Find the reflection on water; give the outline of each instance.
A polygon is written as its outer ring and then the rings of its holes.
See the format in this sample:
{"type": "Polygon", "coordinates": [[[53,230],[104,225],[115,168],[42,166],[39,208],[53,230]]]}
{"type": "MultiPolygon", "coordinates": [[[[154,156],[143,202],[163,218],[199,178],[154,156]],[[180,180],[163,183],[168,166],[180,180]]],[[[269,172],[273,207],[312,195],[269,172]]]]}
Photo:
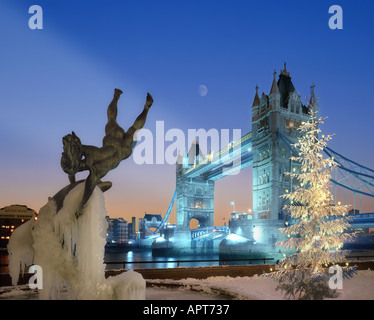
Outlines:
{"type": "MultiPolygon", "coordinates": [[[[124,268],[124,264],[120,262],[126,261],[131,263],[126,263],[126,269],[141,269],[164,268],[175,268],[178,266],[177,261],[190,260],[219,260],[219,254],[203,255],[185,255],[181,257],[153,257],[150,249],[146,251],[135,251],[112,253],[114,252],[106,253],[105,256],[105,262],[119,262],[118,264],[107,264],[106,269],[120,269],[124,268]],[[149,263],[136,263],[141,261],[146,261],[149,263]],[[168,261],[166,262],[157,262],[159,261],[168,261]]],[[[180,262],[179,267],[191,267],[214,266],[219,266],[219,261],[207,262],[203,262],[199,261],[197,262],[180,262]]]]}
{"type": "MultiPolygon", "coordinates": [[[[179,267],[192,267],[215,266],[222,265],[222,260],[219,264],[219,254],[199,255],[185,255],[177,257],[153,257],[151,250],[146,251],[134,251],[113,253],[111,252],[105,254],[105,262],[119,262],[115,264],[106,264],[106,270],[124,269],[122,268],[131,269],[141,269],[164,268],[177,268],[178,266],[177,262],[179,261],[179,267]],[[218,260],[216,261],[207,261],[181,262],[184,260],[218,260]],[[148,263],[140,263],[140,261],[148,261],[148,263]],[[129,262],[124,265],[124,261],[129,262]],[[157,262],[159,261],[168,261],[166,262],[157,262]]],[[[359,256],[360,261],[369,260],[374,258],[374,250],[351,250],[346,258],[356,260],[359,256]]],[[[250,261],[246,260],[236,261],[226,261],[227,265],[263,264],[264,262],[261,258],[257,261],[250,261]]],[[[267,263],[274,263],[276,262],[269,259],[267,263]]]]}
{"type": "MultiPolygon", "coordinates": [[[[124,269],[122,268],[131,269],[141,269],[164,268],[177,268],[178,266],[177,261],[190,260],[219,260],[219,254],[201,255],[187,255],[176,257],[153,257],[151,250],[143,251],[114,252],[106,252],[104,262],[119,262],[114,264],[106,264],[106,270],[124,269]],[[136,263],[141,261],[148,261],[148,263],[136,263]],[[125,268],[123,262],[130,262],[125,264],[125,268]],[[159,261],[168,261],[166,262],[157,262],[159,261]]],[[[359,255],[360,261],[374,259],[374,250],[352,250],[348,256],[348,257],[353,256],[356,260],[359,255]]],[[[198,261],[194,262],[180,262],[179,267],[192,267],[215,266],[219,265],[218,261],[198,261]]],[[[8,255],[4,253],[0,253],[0,273],[9,273],[8,263],[9,263],[8,255]]],[[[228,262],[227,260],[226,265],[238,265],[249,264],[249,262],[247,261],[228,262]]],[[[264,262],[262,261],[252,261],[250,264],[261,264],[264,262]]],[[[271,264],[274,261],[270,261],[271,264]]]]}
{"type": "MultiPolygon", "coordinates": [[[[152,250],[145,250],[141,251],[115,252],[105,252],[104,262],[119,262],[112,264],[106,264],[106,270],[124,269],[122,268],[131,269],[141,269],[164,268],[177,268],[179,260],[179,267],[192,267],[215,266],[219,265],[218,258],[219,260],[219,254],[196,255],[185,255],[177,257],[161,257],[163,256],[152,257],[152,250]],[[185,260],[218,260],[216,261],[205,261],[183,262],[185,260]],[[140,263],[140,261],[146,261],[149,263],[140,263]],[[168,261],[166,262],[157,262],[159,261],[168,261]],[[125,260],[127,262],[124,267],[125,260]]],[[[7,254],[0,254],[0,273],[9,273],[8,262],[9,264],[8,256],[7,254]]],[[[246,260],[241,262],[228,262],[226,263],[232,265],[237,264],[248,264],[246,260]]],[[[263,263],[261,260],[259,263],[263,263]]]]}

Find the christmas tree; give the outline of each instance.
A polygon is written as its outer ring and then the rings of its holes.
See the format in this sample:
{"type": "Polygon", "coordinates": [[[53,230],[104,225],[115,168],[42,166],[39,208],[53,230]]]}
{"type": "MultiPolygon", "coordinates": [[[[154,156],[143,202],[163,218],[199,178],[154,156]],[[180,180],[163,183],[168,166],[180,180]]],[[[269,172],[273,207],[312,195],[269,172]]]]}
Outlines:
{"type": "MultiPolygon", "coordinates": [[[[298,156],[292,156],[290,160],[299,163],[300,170],[287,173],[292,180],[297,181],[295,189],[281,197],[287,199],[285,209],[296,222],[279,230],[286,235],[287,239],[275,244],[294,253],[279,262],[280,270],[272,275],[279,281],[277,289],[285,291],[285,297],[303,299],[322,299],[331,295],[331,290],[328,285],[329,276],[326,267],[346,261],[347,251],[341,250],[344,241],[350,239],[354,235],[344,232],[349,226],[349,220],[346,216],[349,206],[340,204],[333,204],[333,196],[329,189],[332,170],[339,165],[331,158],[323,158],[322,153],[328,142],[332,137],[331,135],[319,137],[320,133],[319,125],[324,123],[322,118],[317,119],[315,113],[311,112],[309,122],[303,122],[299,128],[300,138],[293,146],[298,152],[298,156]]],[[[346,266],[345,273],[351,275],[354,269],[346,266]]]]}

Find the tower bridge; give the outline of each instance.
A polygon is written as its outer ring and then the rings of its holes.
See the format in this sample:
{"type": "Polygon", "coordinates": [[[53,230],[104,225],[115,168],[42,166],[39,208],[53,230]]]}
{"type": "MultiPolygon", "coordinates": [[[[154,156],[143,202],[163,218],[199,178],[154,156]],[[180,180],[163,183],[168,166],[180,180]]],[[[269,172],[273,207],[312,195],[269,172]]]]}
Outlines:
{"type": "MultiPolygon", "coordinates": [[[[249,220],[230,222],[230,231],[247,240],[244,251],[249,252],[275,253],[274,243],[283,239],[278,229],[284,226],[289,217],[282,210],[287,201],[280,196],[293,188],[295,183],[284,173],[298,170],[300,164],[291,161],[290,157],[298,153],[293,146],[299,136],[298,128],[303,121],[308,121],[310,109],[318,115],[319,107],[315,94],[315,85],[311,86],[309,105],[304,105],[292,82],[285,65],[277,80],[275,71],[269,95],[262,93],[260,98],[258,85],[251,108],[252,114],[252,131],[244,135],[239,139],[230,143],[226,147],[215,153],[211,153],[207,156],[203,155],[196,141],[190,149],[176,165],[176,189],[164,221],[168,219],[175,200],[177,215],[176,230],[173,235],[174,244],[167,243],[168,248],[175,248],[177,242],[179,248],[195,246],[197,240],[212,239],[219,234],[222,241],[222,235],[229,232],[228,228],[224,230],[214,226],[214,197],[215,181],[236,173],[248,167],[252,167],[253,214],[249,220]],[[199,221],[199,230],[190,230],[190,222],[193,218],[199,221]]],[[[374,170],[361,165],[326,147],[325,152],[328,157],[333,157],[339,164],[333,175],[332,181],[336,200],[336,187],[343,188],[346,196],[348,191],[354,194],[353,207],[356,210],[356,195],[360,196],[360,213],[362,206],[362,196],[374,198],[374,170]]],[[[374,227],[374,214],[363,216],[355,214],[356,227],[374,227]]],[[[234,252],[227,242],[222,250],[234,252]]],[[[162,235],[168,240],[171,236],[171,231],[162,235]]],[[[163,244],[155,247],[155,249],[162,248],[163,244]]]]}

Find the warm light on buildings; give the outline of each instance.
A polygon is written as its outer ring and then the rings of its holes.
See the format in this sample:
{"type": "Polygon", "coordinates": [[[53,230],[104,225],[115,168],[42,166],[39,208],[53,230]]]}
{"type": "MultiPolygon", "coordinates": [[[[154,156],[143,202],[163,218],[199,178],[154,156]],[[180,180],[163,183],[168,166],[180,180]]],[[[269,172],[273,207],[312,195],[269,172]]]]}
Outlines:
{"type": "Polygon", "coordinates": [[[36,212],[24,205],[18,205],[16,204],[14,205],[7,206],[0,209],[0,227],[1,225],[0,232],[0,247],[6,249],[8,241],[13,233],[17,228],[17,227],[36,216],[36,212]]]}

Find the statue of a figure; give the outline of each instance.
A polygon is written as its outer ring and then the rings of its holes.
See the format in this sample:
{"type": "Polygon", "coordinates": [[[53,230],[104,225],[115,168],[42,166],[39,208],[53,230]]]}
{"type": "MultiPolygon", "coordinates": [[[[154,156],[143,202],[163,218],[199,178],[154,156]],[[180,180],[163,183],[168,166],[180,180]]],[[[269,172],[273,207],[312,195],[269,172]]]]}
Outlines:
{"type": "MultiPolygon", "coordinates": [[[[126,132],[117,124],[117,103],[122,92],[121,90],[115,89],[113,99],[109,105],[107,111],[108,121],[105,128],[105,134],[102,147],[83,145],[78,137],[73,132],[63,138],[63,146],[64,152],[62,153],[61,166],[64,172],[68,174],[70,183],[75,184],[75,173],[88,170],[89,174],[85,182],[85,188],[80,208],[77,213],[77,217],[81,214],[84,206],[91,196],[94,189],[98,184],[102,184],[101,179],[111,170],[117,167],[121,161],[129,157],[136,142],[133,134],[144,126],[149,109],[153,103],[153,99],[151,95],[147,93],[146,103],[142,112],[137,118],[132,126],[126,132]]],[[[105,191],[112,185],[109,181],[100,188],[105,191]]]]}

